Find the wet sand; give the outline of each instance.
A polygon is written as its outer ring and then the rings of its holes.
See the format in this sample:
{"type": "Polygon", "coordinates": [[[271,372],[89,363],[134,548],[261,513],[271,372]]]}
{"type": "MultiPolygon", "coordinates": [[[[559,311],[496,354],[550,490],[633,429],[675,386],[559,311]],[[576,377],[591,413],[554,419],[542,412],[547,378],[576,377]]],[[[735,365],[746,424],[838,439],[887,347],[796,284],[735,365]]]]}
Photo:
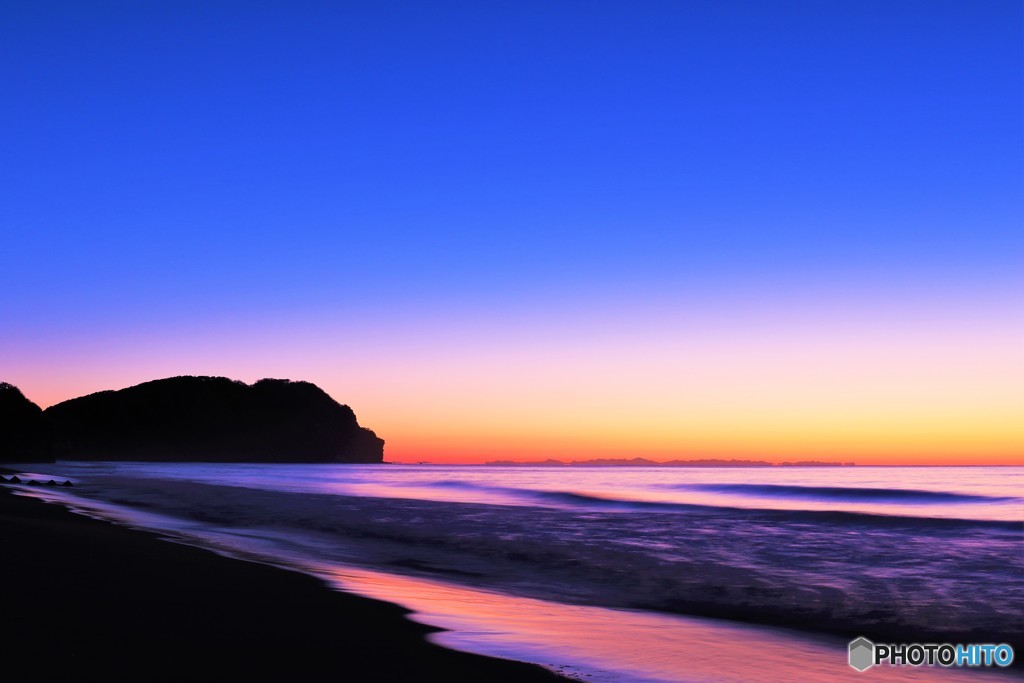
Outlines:
{"type": "Polygon", "coordinates": [[[565,681],[538,666],[452,651],[425,641],[430,628],[407,619],[401,607],[332,590],[312,577],[251,562],[226,558],[205,550],[164,541],[155,535],[72,514],[64,508],[13,494],[10,486],[0,488],[0,616],[0,634],[6,671],[16,668],[43,674],[91,672],[116,680],[176,676],[205,678],[213,671],[278,680],[432,681],[565,681]]]}

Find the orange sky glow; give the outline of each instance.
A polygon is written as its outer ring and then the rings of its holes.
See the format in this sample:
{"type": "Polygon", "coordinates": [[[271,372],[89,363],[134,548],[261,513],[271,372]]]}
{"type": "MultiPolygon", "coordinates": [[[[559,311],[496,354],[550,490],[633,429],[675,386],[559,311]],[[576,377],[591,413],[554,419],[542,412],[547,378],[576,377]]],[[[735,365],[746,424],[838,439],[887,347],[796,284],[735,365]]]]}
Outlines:
{"type": "Polygon", "coordinates": [[[490,460],[590,459],[595,458],[806,460],[853,461],[859,464],[1024,464],[1024,334],[1012,316],[953,301],[940,310],[902,304],[862,311],[844,305],[842,316],[811,311],[734,311],[731,315],[625,308],[576,315],[528,314],[488,325],[477,321],[442,320],[430,325],[411,318],[404,328],[355,332],[320,321],[310,330],[294,324],[278,330],[204,330],[137,336],[100,347],[79,346],[74,353],[57,354],[43,345],[5,377],[43,406],[82,394],[177,374],[225,375],[250,382],[267,376],[311,380],[354,409],[360,420],[386,440],[385,459],[396,462],[481,463],[490,460]],[[198,334],[218,343],[189,343],[198,334]]]}

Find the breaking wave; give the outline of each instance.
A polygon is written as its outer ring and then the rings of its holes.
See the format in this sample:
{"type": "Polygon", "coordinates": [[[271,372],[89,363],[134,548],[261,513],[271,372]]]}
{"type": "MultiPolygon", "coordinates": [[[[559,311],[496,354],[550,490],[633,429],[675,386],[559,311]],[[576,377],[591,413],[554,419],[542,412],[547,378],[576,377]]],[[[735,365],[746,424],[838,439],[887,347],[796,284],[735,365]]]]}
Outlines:
{"type": "MultiPolygon", "coordinates": [[[[1013,531],[1024,531],[1024,523],[1012,521],[925,517],[827,510],[779,510],[614,498],[572,491],[557,491],[495,486],[457,480],[442,480],[426,483],[432,487],[468,489],[515,496],[526,502],[578,509],[594,509],[602,511],[643,512],[671,512],[703,514],[755,514],[762,518],[790,521],[824,522],[829,521],[875,526],[908,525],[936,528],[956,528],[983,527],[1013,531]]],[[[676,487],[695,487],[699,490],[739,489],[743,491],[757,489],[796,489],[820,491],[887,491],[894,494],[916,494],[926,498],[932,495],[988,501],[1005,501],[1013,498],[993,497],[923,491],[888,489],[850,489],[835,487],[808,487],[761,485],[677,485],[676,487]]],[[[864,499],[879,500],[866,495],[864,499]]],[[[940,498],[944,502],[950,502],[945,498],[940,498]]]]}
{"type": "Polygon", "coordinates": [[[863,501],[935,504],[954,503],[1006,502],[1021,499],[1011,497],[993,496],[911,489],[807,486],[764,484],[672,484],[665,487],[676,489],[734,494],[832,501],[863,501]]]}

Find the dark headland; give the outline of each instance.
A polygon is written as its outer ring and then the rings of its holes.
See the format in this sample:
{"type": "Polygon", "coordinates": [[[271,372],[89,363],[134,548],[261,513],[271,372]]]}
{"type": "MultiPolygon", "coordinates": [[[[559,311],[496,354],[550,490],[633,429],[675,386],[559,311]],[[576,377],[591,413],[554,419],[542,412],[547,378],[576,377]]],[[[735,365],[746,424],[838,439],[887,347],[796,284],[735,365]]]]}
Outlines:
{"type": "Polygon", "coordinates": [[[54,461],[52,431],[49,421],[40,407],[26,398],[18,388],[5,382],[0,382],[0,462],[50,462],[54,461]]]}
{"type": "MultiPolygon", "coordinates": [[[[432,644],[425,639],[434,629],[411,621],[399,606],[336,591],[310,576],[265,565],[223,557],[206,550],[168,542],[155,535],[78,515],[60,506],[14,495],[13,470],[0,470],[4,480],[0,487],[0,636],[4,671],[15,680],[30,676],[50,681],[87,672],[105,680],[210,680],[215,676],[235,680],[306,681],[554,681],[562,679],[538,666],[453,651],[432,644]]],[[[254,462],[382,462],[383,441],[357,423],[353,411],[310,383],[268,379],[249,385],[219,377],[176,377],[72,399],[43,411],[11,384],[0,383],[0,461],[27,463],[63,459],[254,462]]]]}
{"type": "Polygon", "coordinates": [[[4,425],[0,448],[0,462],[32,462],[60,460],[121,460],[144,461],[382,463],[384,441],[369,429],[360,426],[351,407],[340,404],[313,383],[268,378],[249,385],[223,377],[185,376],[156,380],[115,391],[105,391],[65,401],[42,411],[11,384],[0,383],[0,424],[4,425]]]}

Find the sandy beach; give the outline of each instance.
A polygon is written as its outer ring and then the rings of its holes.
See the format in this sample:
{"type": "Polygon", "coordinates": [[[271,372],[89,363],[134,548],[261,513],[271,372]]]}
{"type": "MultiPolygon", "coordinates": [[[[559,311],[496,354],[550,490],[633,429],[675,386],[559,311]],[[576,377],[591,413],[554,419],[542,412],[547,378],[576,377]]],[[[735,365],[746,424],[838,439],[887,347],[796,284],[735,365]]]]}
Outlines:
{"type": "Polygon", "coordinates": [[[430,628],[410,621],[398,606],[334,591],[311,577],[267,566],[222,557],[208,551],[167,542],[151,534],[76,515],[60,507],[14,495],[10,487],[0,488],[0,545],[3,549],[3,617],[0,621],[0,636],[7,664],[49,674],[74,671],[101,674],[118,680],[159,675],[195,676],[215,668],[239,677],[255,675],[281,680],[444,681],[553,681],[562,679],[536,666],[451,651],[425,641],[430,628]]]}

